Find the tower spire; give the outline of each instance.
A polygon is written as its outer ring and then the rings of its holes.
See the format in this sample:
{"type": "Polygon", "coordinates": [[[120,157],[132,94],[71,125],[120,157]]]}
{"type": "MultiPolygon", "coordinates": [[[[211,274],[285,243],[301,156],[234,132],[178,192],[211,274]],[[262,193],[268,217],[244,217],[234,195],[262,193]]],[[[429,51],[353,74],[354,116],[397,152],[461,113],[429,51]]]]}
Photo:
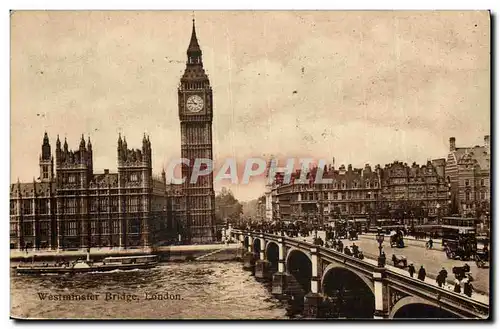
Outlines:
{"type": "Polygon", "coordinates": [[[194,14],[193,12],[192,27],[192,33],[189,46],[188,47],[187,51],[188,59],[188,63],[193,64],[201,64],[201,57],[202,53],[197,39],[195,23],[194,14]]]}

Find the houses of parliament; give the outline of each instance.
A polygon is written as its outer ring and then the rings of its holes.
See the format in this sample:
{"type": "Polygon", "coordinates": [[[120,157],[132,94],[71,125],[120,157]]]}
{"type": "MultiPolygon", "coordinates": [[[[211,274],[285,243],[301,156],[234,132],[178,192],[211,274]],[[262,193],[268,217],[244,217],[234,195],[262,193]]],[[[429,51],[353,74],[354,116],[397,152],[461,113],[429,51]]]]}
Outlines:
{"type": "MultiPolygon", "coordinates": [[[[38,249],[55,249],[60,250],[107,247],[124,248],[145,248],[177,242],[186,243],[209,243],[215,240],[215,212],[213,182],[212,176],[200,179],[194,184],[189,184],[190,178],[189,167],[183,167],[182,172],[187,179],[184,185],[167,185],[164,169],[158,177],[152,174],[152,148],[149,136],[143,135],[141,148],[129,148],[125,136],[118,136],[117,147],[117,173],[105,169],[103,173],[95,173],[93,169],[93,148],[90,138],[86,141],[83,134],[77,148],[71,150],[65,138],[63,145],[57,135],[54,161],[49,135],[44,133],[39,160],[39,178],[29,182],[16,182],[10,185],[10,248],[19,250],[38,249]]],[[[209,80],[203,69],[202,54],[197,38],[193,19],[192,33],[187,52],[186,68],[178,90],[178,104],[181,129],[181,155],[193,163],[196,158],[212,158],[212,91],[209,80]]]]}

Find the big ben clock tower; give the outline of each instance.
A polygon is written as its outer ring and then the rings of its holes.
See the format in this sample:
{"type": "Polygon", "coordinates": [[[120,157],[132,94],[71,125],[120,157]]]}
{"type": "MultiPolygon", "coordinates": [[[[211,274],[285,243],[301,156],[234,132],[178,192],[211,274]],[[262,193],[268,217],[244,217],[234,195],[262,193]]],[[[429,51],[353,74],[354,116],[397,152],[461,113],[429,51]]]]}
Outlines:
{"type": "Polygon", "coordinates": [[[213,186],[213,175],[200,176],[195,183],[190,183],[192,167],[196,159],[203,158],[213,160],[212,135],[212,123],[213,115],[212,90],[209,79],[204,70],[202,60],[202,53],[198,43],[195,28],[194,18],[191,38],[187,53],[186,69],[181,79],[178,91],[178,103],[181,128],[181,157],[190,160],[190,167],[183,165],[182,170],[182,176],[186,178],[183,187],[187,207],[186,224],[191,243],[209,243],[215,241],[215,198],[213,186]]]}

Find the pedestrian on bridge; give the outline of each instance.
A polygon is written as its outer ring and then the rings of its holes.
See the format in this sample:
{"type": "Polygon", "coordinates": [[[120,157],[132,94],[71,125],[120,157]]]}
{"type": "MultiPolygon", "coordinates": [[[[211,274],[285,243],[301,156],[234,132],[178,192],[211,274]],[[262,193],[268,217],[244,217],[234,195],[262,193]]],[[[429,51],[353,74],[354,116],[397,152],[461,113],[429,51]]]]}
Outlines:
{"type": "Polygon", "coordinates": [[[408,268],[408,271],[411,277],[413,278],[414,274],[416,271],[416,270],[413,264],[411,263],[408,268]]]}
{"type": "Polygon", "coordinates": [[[444,286],[442,285],[445,285],[447,276],[447,272],[443,266],[436,279],[436,281],[437,283],[440,288],[444,286]]]}
{"type": "Polygon", "coordinates": [[[342,251],[344,247],[343,242],[339,239],[337,244],[338,248],[337,250],[341,252],[342,252],[342,251]]]}
{"type": "Polygon", "coordinates": [[[459,293],[461,292],[461,288],[460,281],[456,276],[454,284],[454,291],[455,293],[459,293]]]}
{"type": "Polygon", "coordinates": [[[468,296],[469,297],[471,297],[472,293],[473,287],[470,280],[469,279],[466,279],[465,283],[464,281],[464,294],[468,296]]]}
{"type": "Polygon", "coordinates": [[[418,273],[418,279],[424,281],[425,281],[426,273],[425,269],[424,268],[422,264],[421,266],[418,273]]]}

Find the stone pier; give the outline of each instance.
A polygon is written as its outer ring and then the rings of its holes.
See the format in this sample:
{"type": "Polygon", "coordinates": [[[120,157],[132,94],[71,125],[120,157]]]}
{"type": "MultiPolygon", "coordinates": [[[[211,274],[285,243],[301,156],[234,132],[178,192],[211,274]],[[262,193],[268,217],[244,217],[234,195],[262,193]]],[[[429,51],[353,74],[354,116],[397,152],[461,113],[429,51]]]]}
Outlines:
{"type": "Polygon", "coordinates": [[[318,271],[319,267],[318,256],[318,248],[310,248],[312,263],[311,291],[305,296],[304,311],[304,315],[308,318],[317,318],[322,316],[321,312],[320,312],[323,299],[322,295],[319,294],[319,280],[318,271]]]}

